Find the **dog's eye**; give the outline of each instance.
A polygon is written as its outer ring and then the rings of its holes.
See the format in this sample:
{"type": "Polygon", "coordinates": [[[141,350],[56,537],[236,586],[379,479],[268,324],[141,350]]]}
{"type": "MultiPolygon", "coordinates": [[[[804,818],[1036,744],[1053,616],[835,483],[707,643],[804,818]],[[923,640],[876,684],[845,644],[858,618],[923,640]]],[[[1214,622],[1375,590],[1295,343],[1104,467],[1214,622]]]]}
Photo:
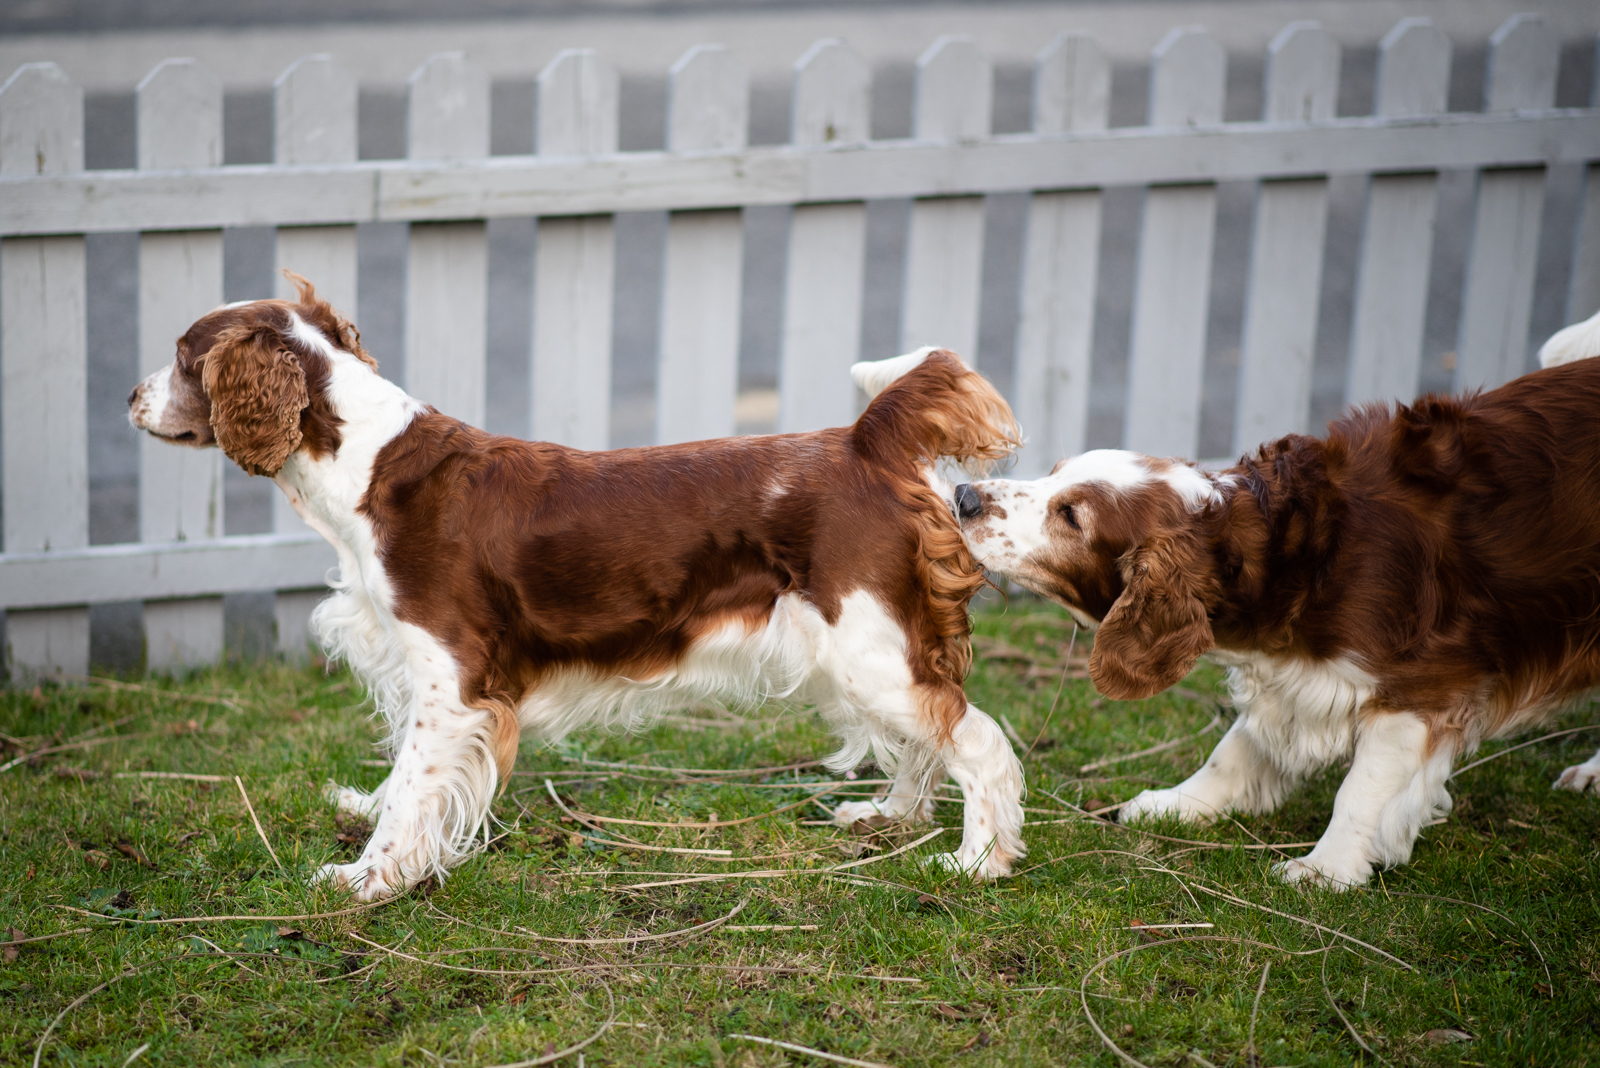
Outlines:
{"type": "Polygon", "coordinates": [[[1062,504],[1057,507],[1057,514],[1074,529],[1079,529],[1079,524],[1076,518],[1073,506],[1070,504],[1062,504]]]}

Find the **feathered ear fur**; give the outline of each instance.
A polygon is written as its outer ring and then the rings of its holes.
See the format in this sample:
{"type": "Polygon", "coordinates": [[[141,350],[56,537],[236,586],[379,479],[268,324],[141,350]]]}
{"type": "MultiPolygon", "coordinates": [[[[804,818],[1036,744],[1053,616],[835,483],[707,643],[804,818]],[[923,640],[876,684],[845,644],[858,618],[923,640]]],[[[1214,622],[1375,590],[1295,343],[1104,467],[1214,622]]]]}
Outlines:
{"type": "Polygon", "coordinates": [[[218,443],[229,457],[250,473],[274,477],[301,442],[300,414],[310,403],[302,364],[275,326],[258,323],[234,327],[220,333],[204,359],[202,382],[211,402],[211,424],[218,443]]]}
{"type": "Polygon", "coordinates": [[[1126,587],[1098,628],[1089,662],[1089,674],[1099,694],[1117,700],[1133,700],[1151,696],[1184,679],[1198,658],[1215,644],[1204,596],[1210,572],[1202,566],[1197,540],[1187,532],[1164,532],[1157,534],[1123,556],[1119,562],[1126,587]]]}

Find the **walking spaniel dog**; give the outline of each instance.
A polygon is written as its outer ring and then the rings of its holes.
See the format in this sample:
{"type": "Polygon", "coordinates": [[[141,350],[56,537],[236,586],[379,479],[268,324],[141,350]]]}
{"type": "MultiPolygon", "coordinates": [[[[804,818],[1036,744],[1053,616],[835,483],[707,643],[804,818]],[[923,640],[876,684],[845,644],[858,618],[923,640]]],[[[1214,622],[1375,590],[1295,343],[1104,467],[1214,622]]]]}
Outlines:
{"type": "Polygon", "coordinates": [[[961,686],[970,661],[966,605],[984,577],[965,547],[934,464],[942,457],[977,466],[1006,456],[1019,441],[1010,410],[996,390],[947,351],[927,350],[855,368],[856,379],[874,398],[851,428],[592,453],[487,434],[419,402],[379,375],[351,326],[299,279],[299,298],[230,304],[201,318],[178,341],[175,362],[143,380],[129,399],[132,425],[173,443],[220,447],[247,472],[272,477],[304,520],[338,550],[339,578],[312,618],[320,641],[365,681],[390,729],[393,771],[371,794],[332,786],[339,807],[375,817],[377,827],[359,859],[321,872],[366,900],[397,892],[462,860],[512,765],[523,730],[550,740],[581,726],[642,726],[656,713],[704,699],[812,702],[844,743],[827,764],[848,769],[870,752],[896,776],[886,797],[839,806],[840,824],[866,816],[929,817],[932,779],[947,772],[965,793],[963,840],[945,863],[983,878],[1004,875],[1022,853],[1021,766],[995,722],[967,702],[961,686]]]}
{"type": "MultiPolygon", "coordinates": [[[[1238,718],[1201,769],[1176,787],[1143,791],[1121,810],[1124,821],[1163,815],[1206,821],[1228,811],[1270,813],[1306,775],[1353,757],[1326,831],[1310,854],[1277,866],[1281,877],[1341,887],[1362,884],[1377,867],[1407,862],[1421,827],[1451,811],[1447,785],[1454,761],[1480,744],[1542,723],[1600,680],[1600,359],[1540,369],[1490,392],[1361,408],[1332,423],[1325,439],[1291,434],[1216,475],[1180,462],[1119,451],[1092,451],[1064,461],[1039,481],[978,481],[955,490],[964,534],[981,563],[1066,606],[1083,625],[1097,629],[1089,667],[1096,689],[1115,700],[1147,698],[1182,679],[1204,652],[1223,664],[1238,718]]],[[[1600,756],[1563,773],[1556,786],[1581,790],[1600,782],[1600,756]]]]}

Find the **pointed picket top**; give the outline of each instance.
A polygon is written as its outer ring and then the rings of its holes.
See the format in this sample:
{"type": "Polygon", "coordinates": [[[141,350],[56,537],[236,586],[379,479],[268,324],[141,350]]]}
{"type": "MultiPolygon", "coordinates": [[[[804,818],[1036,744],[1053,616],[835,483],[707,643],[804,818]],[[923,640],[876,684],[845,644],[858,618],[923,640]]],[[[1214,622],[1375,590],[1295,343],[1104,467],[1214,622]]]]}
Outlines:
{"type": "Polygon", "coordinates": [[[797,145],[864,142],[870,139],[870,103],[871,71],[865,60],[839,38],[817,40],[794,65],[791,122],[791,142],[797,145]]]}
{"type": "Polygon", "coordinates": [[[468,61],[463,51],[432,54],[408,79],[408,101],[407,156],[415,160],[468,160],[488,157],[490,145],[490,87],[487,73],[468,61]]]}
{"type": "Polygon", "coordinates": [[[618,149],[620,82],[616,69],[591,49],[567,49],[560,52],[539,74],[535,140],[537,153],[548,156],[589,156],[615,153],[618,149]]]}
{"type": "Polygon", "coordinates": [[[1560,42],[1539,15],[1517,14],[1509,18],[1491,37],[1486,81],[1484,110],[1492,114],[1525,109],[1544,109],[1554,106],[1560,42]]]}
{"type": "Polygon", "coordinates": [[[1038,55],[1035,67],[1033,89],[1033,131],[1038,134],[1057,134],[1072,131],[1102,131],[1107,128],[1111,75],[1109,61],[1091,34],[1067,31],[1053,39],[1038,55]]]}
{"type": "Polygon", "coordinates": [[[1150,78],[1148,124],[1157,127],[1210,125],[1222,122],[1226,71],[1226,54],[1221,44],[1201,27],[1191,26],[1172,29],[1153,50],[1150,78]]]}
{"type": "Polygon", "coordinates": [[[987,137],[990,133],[993,93],[993,66],[968,36],[941,36],[919,57],[916,68],[913,121],[913,137],[918,140],[951,142],[987,137]]]}
{"type": "Polygon", "coordinates": [[[1264,79],[1263,122],[1302,122],[1328,120],[1335,117],[1340,71],[1340,46],[1316,21],[1291,22],[1269,44],[1264,79]]]}
{"type": "Polygon", "coordinates": [[[83,92],[55,63],[29,63],[18,68],[0,88],[0,176],[45,176],[81,171],[84,166],[83,133],[83,92]]]}
{"type": "Polygon", "coordinates": [[[1450,39],[1427,18],[1407,18],[1402,20],[1381,40],[1375,90],[1374,115],[1390,117],[1407,117],[1443,113],[1447,107],[1451,52],[1450,39]]]}
{"type": "Polygon", "coordinates": [[[164,60],[138,84],[136,92],[137,124],[137,165],[141,169],[209,168],[223,165],[223,91],[221,81],[192,58],[176,58],[164,60]]]}
{"type": "Polygon", "coordinates": [[[666,145],[669,151],[736,150],[747,145],[749,106],[749,78],[743,65],[724,45],[702,44],[689,49],[670,69],[666,145]]]}
{"type": "Polygon", "coordinates": [[[280,164],[327,164],[352,163],[357,160],[357,85],[353,76],[335,64],[329,54],[302,56],[274,81],[275,141],[275,161],[280,164]]]}

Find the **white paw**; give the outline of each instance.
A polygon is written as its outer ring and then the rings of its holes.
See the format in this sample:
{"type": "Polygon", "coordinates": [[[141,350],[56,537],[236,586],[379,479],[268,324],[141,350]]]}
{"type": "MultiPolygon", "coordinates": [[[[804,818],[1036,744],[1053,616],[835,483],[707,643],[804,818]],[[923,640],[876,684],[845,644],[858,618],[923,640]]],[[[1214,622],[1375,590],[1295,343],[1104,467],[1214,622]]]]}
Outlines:
{"type": "Polygon", "coordinates": [[[403,891],[406,887],[400,884],[398,874],[391,865],[381,865],[363,859],[349,864],[328,864],[317,870],[312,879],[312,883],[327,882],[334,888],[348,890],[358,902],[374,901],[403,891]]]}
{"type": "Polygon", "coordinates": [[[927,866],[936,867],[948,872],[966,875],[977,881],[993,880],[1010,875],[1010,859],[996,857],[992,850],[976,855],[971,855],[964,849],[958,852],[934,854],[923,861],[927,866]]]}
{"type": "Polygon", "coordinates": [[[834,823],[847,826],[859,820],[885,815],[882,804],[876,800],[852,801],[840,803],[833,811],[834,823]]]}
{"type": "Polygon", "coordinates": [[[1273,872],[1286,883],[1295,884],[1304,883],[1321,886],[1340,891],[1366,883],[1370,879],[1372,870],[1370,863],[1360,858],[1317,858],[1314,851],[1305,857],[1293,859],[1274,865],[1273,872]]]}
{"type": "Polygon", "coordinates": [[[1600,790],[1600,763],[1591,761],[1566,768],[1552,785],[1552,789],[1564,789],[1582,793],[1589,790],[1600,790]]]}
{"type": "Polygon", "coordinates": [[[1218,814],[1209,806],[1204,805],[1192,796],[1182,793],[1176,788],[1143,791],[1120,809],[1119,822],[1129,823],[1171,815],[1188,822],[1211,823],[1218,814]]]}
{"type": "Polygon", "coordinates": [[[373,818],[377,817],[381,804],[381,798],[374,794],[368,794],[351,787],[342,786],[330,779],[324,786],[323,793],[325,799],[333,803],[338,811],[373,818]]]}

